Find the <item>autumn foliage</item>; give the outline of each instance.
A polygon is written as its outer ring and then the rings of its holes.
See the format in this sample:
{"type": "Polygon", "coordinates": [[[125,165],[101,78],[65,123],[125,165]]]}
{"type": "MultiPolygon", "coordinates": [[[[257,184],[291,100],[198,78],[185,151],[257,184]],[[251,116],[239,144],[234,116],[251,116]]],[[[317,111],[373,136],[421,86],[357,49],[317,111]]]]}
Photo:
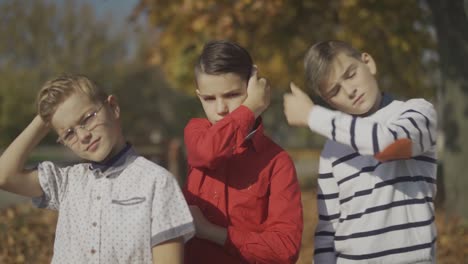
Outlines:
{"type": "Polygon", "coordinates": [[[435,42],[429,31],[429,11],[420,1],[390,0],[377,1],[373,0],[302,0],[298,1],[280,0],[241,0],[237,1],[223,0],[219,1],[211,0],[200,1],[190,0],[140,0],[139,5],[134,9],[133,18],[145,17],[150,28],[157,32],[148,63],[162,66],[167,78],[174,87],[193,94],[193,67],[195,59],[200,52],[204,43],[213,39],[228,39],[238,42],[251,52],[261,74],[267,77],[277,91],[284,91],[291,80],[300,83],[303,79],[303,58],[307,48],[317,41],[328,39],[340,39],[349,42],[359,49],[369,52],[377,59],[382,88],[407,96],[433,95],[435,84],[427,80],[434,68],[430,54],[435,52],[435,42]]]}
{"type": "MultiPolygon", "coordinates": [[[[53,250],[53,244],[57,213],[47,210],[34,209],[30,204],[22,204],[9,208],[0,211],[0,263],[7,264],[33,263],[35,264],[50,263],[53,250]]],[[[437,247],[438,253],[438,263],[443,264],[457,264],[464,263],[468,257],[468,227],[463,225],[458,219],[450,219],[441,211],[437,211],[436,218],[438,233],[437,247]]],[[[313,233],[317,220],[317,214],[315,203],[315,192],[313,189],[303,190],[304,221],[304,229],[302,247],[298,264],[310,264],[313,254],[313,233]]]]}

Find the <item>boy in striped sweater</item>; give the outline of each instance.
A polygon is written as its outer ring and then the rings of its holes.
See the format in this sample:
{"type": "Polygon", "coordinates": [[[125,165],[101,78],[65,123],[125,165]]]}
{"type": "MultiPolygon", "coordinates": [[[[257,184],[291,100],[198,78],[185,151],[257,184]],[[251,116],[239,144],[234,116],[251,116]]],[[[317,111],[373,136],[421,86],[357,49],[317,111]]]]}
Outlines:
{"type": "Polygon", "coordinates": [[[306,93],[291,83],[291,93],[284,95],[284,111],[289,125],[308,126],[311,130],[328,138],[320,157],[318,185],[318,201],[319,221],[315,234],[315,263],[435,263],[435,250],[436,232],[434,220],[434,198],[436,191],[436,113],[432,104],[422,98],[403,101],[394,100],[387,94],[380,92],[375,76],[377,68],[373,58],[367,53],[360,52],[347,43],[339,41],[324,41],[311,46],[305,58],[306,85],[320,95],[336,112],[314,104],[306,93]]]}

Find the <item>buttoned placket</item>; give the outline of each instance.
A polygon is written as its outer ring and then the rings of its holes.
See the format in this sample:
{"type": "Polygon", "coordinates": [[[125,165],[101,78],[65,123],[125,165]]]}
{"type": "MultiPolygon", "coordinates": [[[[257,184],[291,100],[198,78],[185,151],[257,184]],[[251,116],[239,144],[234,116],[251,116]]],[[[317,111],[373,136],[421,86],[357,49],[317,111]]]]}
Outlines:
{"type": "Polygon", "coordinates": [[[93,171],[93,177],[95,182],[93,188],[92,194],[93,194],[92,200],[91,213],[92,218],[90,220],[91,230],[92,230],[91,234],[90,252],[89,250],[90,258],[90,263],[100,263],[100,259],[101,251],[100,253],[101,243],[101,223],[103,206],[108,198],[105,194],[105,186],[108,179],[102,176],[99,171],[93,171]]]}

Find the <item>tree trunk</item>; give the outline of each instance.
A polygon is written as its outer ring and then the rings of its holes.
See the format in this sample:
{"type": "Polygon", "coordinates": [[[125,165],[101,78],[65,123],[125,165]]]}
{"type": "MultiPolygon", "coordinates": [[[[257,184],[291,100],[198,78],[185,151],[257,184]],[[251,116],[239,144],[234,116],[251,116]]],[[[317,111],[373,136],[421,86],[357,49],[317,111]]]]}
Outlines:
{"type": "Polygon", "coordinates": [[[468,220],[468,102],[468,23],[466,11],[466,3],[462,0],[427,0],[432,13],[438,41],[438,46],[442,79],[439,96],[439,123],[444,135],[443,142],[437,142],[443,145],[441,173],[444,179],[445,191],[445,199],[444,204],[447,211],[450,215],[461,216],[468,220]]]}

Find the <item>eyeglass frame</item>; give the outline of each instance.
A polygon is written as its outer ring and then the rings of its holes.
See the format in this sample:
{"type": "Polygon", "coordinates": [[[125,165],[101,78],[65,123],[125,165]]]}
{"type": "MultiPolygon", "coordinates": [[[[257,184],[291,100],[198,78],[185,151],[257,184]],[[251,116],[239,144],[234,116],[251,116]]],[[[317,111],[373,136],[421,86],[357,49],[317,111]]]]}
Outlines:
{"type": "Polygon", "coordinates": [[[90,125],[88,124],[83,124],[88,120],[90,120],[90,118],[97,118],[98,113],[99,113],[104,106],[106,102],[105,100],[98,109],[93,112],[88,114],[83,118],[81,120],[78,124],[72,127],[67,129],[63,134],[66,135],[71,132],[77,137],[76,141],[72,143],[67,143],[65,139],[60,134],[58,137],[56,141],[58,143],[67,146],[72,146],[78,142],[78,137],[77,130],[78,128],[86,130],[88,132],[90,132],[96,128],[96,126],[92,127],[90,129],[86,127],[90,125]]]}

